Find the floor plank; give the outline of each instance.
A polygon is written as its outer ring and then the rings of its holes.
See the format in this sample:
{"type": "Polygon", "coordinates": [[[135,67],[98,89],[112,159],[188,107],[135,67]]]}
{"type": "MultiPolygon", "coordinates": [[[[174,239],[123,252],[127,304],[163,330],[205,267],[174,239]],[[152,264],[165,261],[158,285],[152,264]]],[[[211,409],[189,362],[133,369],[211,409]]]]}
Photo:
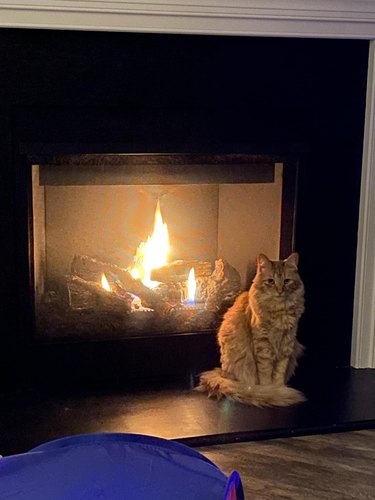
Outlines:
{"type": "Polygon", "coordinates": [[[375,499],[375,429],[343,433],[298,437],[265,441],[211,446],[197,449],[217,465],[228,475],[234,469],[240,473],[244,487],[246,499],[261,500],[281,499],[302,500],[324,500],[375,499]]]}

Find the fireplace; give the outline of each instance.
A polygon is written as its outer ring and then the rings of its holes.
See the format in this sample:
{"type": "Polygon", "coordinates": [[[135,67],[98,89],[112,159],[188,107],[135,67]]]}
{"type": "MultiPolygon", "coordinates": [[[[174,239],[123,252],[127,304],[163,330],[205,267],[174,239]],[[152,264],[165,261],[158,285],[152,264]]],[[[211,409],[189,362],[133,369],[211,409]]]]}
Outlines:
{"type": "Polygon", "coordinates": [[[70,155],[30,159],[31,179],[31,271],[37,341],[43,342],[106,340],[206,332],[214,336],[223,315],[243,289],[248,288],[254,272],[257,254],[263,252],[273,259],[286,258],[294,249],[297,158],[242,154],[147,154],[110,154],[106,155],[70,155]]]}
{"type": "Polygon", "coordinates": [[[350,365],[359,198],[368,44],[364,41],[303,40],[103,33],[56,32],[4,30],[1,35],[8,73],[2,102],[9,103],[2,115],[4,153],[2,212],[3,233],[9,244],[2,247],[3,279],[0,287],[4,308],[3,365],[5,381],[58,379],[75,383],[88,379],[102,380],[189,376],[214,366],[219,359],[214,330],[233,297],[251,282],[257,252],[266,252],[272,258],[285,258],[292,250],[300,253],[300,270],[306,286],[306,312],[301,323],[300,336],[307,349],[302,365],[315,362],[333,367],[350,365]],[[118,272],[130,273],[139,247],[153,234],[155,211],[159,203],[162,220],[168,227],[171,250],[167,265],[180,261],[180,278],[155,278],[163,286],[144,297],[145,288],[126,287],[118,272]],[[208,295],[199,282],[196,303],[189,305],[188,278],[192,268],[198,281],[212,281],[221,268],[236,276],[227,296],[207,306],[208,295]],[[124,307],[129,325],[118,324],[117,307],[124,307]],[[85,264],[98,265],[92,276],[84,275],[85,264]],[[345,77],[349,67],[359,77],[350,81],[345,77]],[[101,286],[102,274],[109,283],[109,293],[101,286]],[[165,321],[164,306],[173,321],[165,321]],[[25,56],[24,47],[31,47],[30,57],[25,56]],[[156,304],[149,298],[158,293],[156,304]],[[93,216],[95,204],[101,209],[93,216]]]}
{"type": "MultiPolygon", "coordinates": [[[[22,426],[37,441],[67,433],[106,430],[152,433],[169,437],[207,436],[229,441],[261,429],[265,435],[337,428],[372,420],[372,374],[347,376],[351,350],[367,71],[368,43],[364,40],[323,40],[18,30],[3,30],[0,37],[3,60],[0,121],[2,150],[0,222],[5,245],[1,245],[1,383],[7,387],[38,386],[28,401],[24,395],[9,401],[9,441],[22,426]],[[196,374],[219,363],[214,329],[238,290],[247,287],[252,279],[256,254],[263,251],[273,258],[285,258],[292,250],[300,254],[300,272],[306,286],[306,311],[300,323],[299,339],[307,348],[292,385],[303,390],[310,401],[298,408],[268,411],[209,401],[191,391],[196,374]],[[147,287],[137,274],[138,253],[155,231],[155,219],[168,227],[170,250],[166,263],[151,271],[158,290],[147,287]],[[209,296],[205,285],[230,274],[234,279],[225,294],[209,296]],[[47,403],[36,395],[41,386],[53,387],[47,403]],[[189,295],[189,274],[194,271],[195,293],[189,295]],[[85,391],[88,385],[95,391],[88,405],[85,391]],[[156,392],[132,395],[159,384],[156,392]],[[68,393],[57,401],[60,383],[68,393]],[[167,392],[170,385],[178,386],[176,392],[167,392]],[[31,412],[37,419],[29,426],[31,412]]],[[[8,451],[24,451],[24,436],[16,450],[10,441],[8,451]]]]}

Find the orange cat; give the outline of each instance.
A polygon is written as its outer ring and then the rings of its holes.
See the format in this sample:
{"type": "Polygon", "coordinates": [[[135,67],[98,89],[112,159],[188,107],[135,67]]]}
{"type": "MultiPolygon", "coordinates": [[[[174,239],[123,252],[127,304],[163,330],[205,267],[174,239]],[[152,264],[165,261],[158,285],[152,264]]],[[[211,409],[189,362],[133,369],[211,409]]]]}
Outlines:
{"type": "Polygon", "coordinates": [[[298,254],[293,253],[285,261],[271,261],[261,253],[258,258],[257,272],[249,291],[243,292],[224,316],[218,335],[221,354],[221,367],[201,374],[198,390],[219,398],[224,396],[242,403],[258,406],[287,406],[305,400],[303,393],[285,385],[295,371],[298,357],[303,353],[303,347],[296,339],[298,322],[304,311],[304,287],[298,272],[298,254]]]}

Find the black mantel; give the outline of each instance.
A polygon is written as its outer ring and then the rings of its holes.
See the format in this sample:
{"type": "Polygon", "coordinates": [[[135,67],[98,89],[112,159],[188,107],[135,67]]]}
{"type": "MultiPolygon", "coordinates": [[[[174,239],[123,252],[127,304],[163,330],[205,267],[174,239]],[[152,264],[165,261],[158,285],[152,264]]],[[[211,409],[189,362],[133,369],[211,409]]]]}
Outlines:
{"type": "MultiPolygon", "coordinates": [[[[44,356],[52,356],[41,369],[29,336],[30,329],[24,305],[28,268],[27,202],[16,162],[23,148],[34,154],[134,152],[210,153],[214,152],[300,154],[301,160],[298,190],[298,209],[296,248],[301,256],[301,271],[307,290],[307,308],[302,324],[302,342],[307,345],[307,360],[332,367],[349,365],[350,356],[357,228],[368,48],[367,41],[323,40],[80,32],[2,29],[0,33],[1,74],[0,79],[0,124],[1,166],[0,229],[3,242],[0,246],[1,277],[0,282],[1,318],[0,358],[1,384],[29,383],[37,373],[39,382],[51,379],[47,368],[59,368],[59,378],[85,379],[84,370],[97,366],[96,375],[118,378],[123,355],[133,362],[125,346],[120,351],[107,343],[74,346],[72,353],[68,344],[54,345],[44,356]],[[98,355],[105,357],[106,363],[98,364],[98,355]]],[[[167,373],[189,369],[170,354],[171,343],[166,337],[158,350],[164,364],[172,360],[167,373]]],[[[203,344],[211,360],[215,355],[215,342],[204,337],[203,344]]],[[[186,337],[177,348],[181,360],[192,347],[186,337]]],[[[155,350],[148,348],[146,359],[153,367],[155,350]]],[[[205,352],[196,347],[199,365],[204,363],[205,352]]]]}

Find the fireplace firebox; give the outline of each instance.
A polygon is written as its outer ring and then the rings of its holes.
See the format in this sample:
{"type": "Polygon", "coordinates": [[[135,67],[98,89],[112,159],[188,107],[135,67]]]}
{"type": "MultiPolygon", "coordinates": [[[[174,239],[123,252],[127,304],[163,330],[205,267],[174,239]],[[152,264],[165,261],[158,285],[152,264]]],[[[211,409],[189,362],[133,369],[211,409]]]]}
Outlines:
{"type": "Polygon", "coordinates": [[[273,259],[284,258],[293,250],[296,208],[297,157],[239,154],[88,154],[84,155],[64,155],[30,159],[28,163],[31,170],[31,233],[30,272],[34,301],[35,339],[39,342],[110,340],[168,335],[207,333],[214,336],[223,314],[232,304],[239,293],[248,286],[254,273],[257,253],[263,252],[273,259]]]}

